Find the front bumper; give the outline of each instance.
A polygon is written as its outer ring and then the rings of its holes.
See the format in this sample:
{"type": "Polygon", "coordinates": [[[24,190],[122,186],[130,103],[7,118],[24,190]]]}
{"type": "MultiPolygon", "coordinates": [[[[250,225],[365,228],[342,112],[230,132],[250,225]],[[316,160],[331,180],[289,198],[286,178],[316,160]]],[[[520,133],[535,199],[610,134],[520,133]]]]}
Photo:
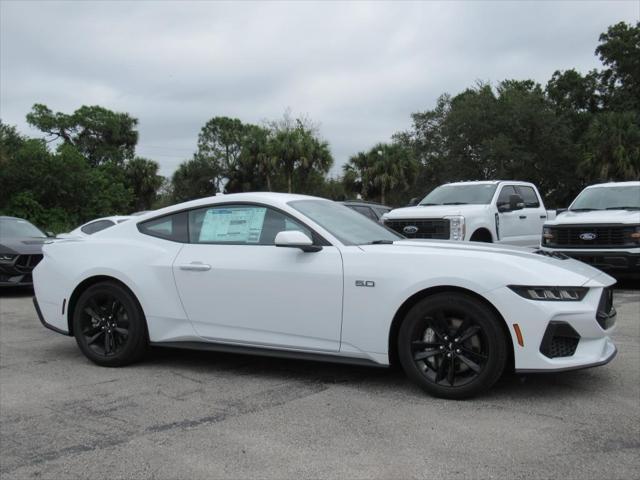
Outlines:
{"type": "Polygon", "coordinates": [[[640,249],[634,249],[631,251],[626,251],[602,249],[587,250],[577,249],[565,249],[542,247],[543,250],[562,253],[570,257],[588,264],[608,273],[617,274],[627,274],[640,275],[640,249]]]}
{"type": "Polygon", "coordinates": [[[32,286],[33,284],[32,276],[30,273],[26,274],[20,274],[16,275],[6,274],[0,273],[0,287],[9,287],[32,286]]]}
{"type": "Polygon", "coordinates": [[[612,305],[612,298],[606,293],[610,290],[596,286],[591,288],[583,300],[578,302],[565,301],[540,301],[524,299],[507,288],[501,288],[486,294],[490,300],[503,315],[511,334],[514,353],[515,369],[518,373],[537,372],[557,372],[587,368],[606,364],[614,358],[617,350],[610,337],[615,328],[616,312],[612,305]],[[518,343],[517,329],[521,332],[522,344],[518,343]]]}
{"type": "Polygon", "coordinates": [[[4,262],[0,263],[0,287],[11,286],[32,286],[33,282],[32,277],[32,272],[36,265],[40,262],[43,257],[41,254],[21,254],[9,262],[4,262]]]}

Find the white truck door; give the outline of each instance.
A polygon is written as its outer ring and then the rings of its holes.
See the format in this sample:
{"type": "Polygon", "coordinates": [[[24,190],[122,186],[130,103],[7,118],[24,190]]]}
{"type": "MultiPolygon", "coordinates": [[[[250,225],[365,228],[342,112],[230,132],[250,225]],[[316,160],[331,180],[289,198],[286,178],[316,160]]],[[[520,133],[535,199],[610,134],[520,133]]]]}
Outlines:
{"type": "Polygon", "coordinates": [[[525,204],[525,208],[519,212],[521,212],[519,216],[523,216],[527,217],[521,226],[522,235],[528,236],[526,246],[539,246],[541,237],[543,225],[546,220],[547,213],[538,192],[531,186],[523,185],[518,185],[516,189],[523,199],[525,204]]]}

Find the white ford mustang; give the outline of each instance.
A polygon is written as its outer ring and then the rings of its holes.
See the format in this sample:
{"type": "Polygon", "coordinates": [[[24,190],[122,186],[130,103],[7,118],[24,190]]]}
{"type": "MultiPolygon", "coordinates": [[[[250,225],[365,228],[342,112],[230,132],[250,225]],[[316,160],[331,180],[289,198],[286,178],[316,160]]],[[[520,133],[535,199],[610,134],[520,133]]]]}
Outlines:
{"type": "Polygon", "coordinates": [[[617,352],[609,336],[615,320],[611,289],[614,279],[598,270],[563,256],[551,256],[544,252],[484,244],[408,240],[338,203],[307,196],[270,193],[246,193],[205,198],[155,211],[84,238],[57,241],[44,246],[44,258],[34,271],[35,307],[44,326],[75,338],[80,349],[91,361],[103,366],[121,366],[139,360],[149,345],[218,350],[386,366],[398,359],[408,376],[433,395],[451,398],[469,397],[491,387],[509,364],[522,372],[562,371],[606,364],[617,352]]]}

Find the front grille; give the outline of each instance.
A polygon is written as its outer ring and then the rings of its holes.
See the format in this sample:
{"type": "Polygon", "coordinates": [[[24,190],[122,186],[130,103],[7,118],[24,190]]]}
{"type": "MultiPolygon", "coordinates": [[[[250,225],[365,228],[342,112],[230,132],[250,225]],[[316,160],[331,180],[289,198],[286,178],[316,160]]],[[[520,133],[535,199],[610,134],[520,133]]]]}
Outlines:
{"type": "Polygon", "coordinates": [[[545,227],[553,237],[543,244],[549,246],[569,248],[586,248],[590,247],[605,248],[631,246],[638,246],[632,240],[630,235],[636,231],[636,226],[610,225],[576,225],[574,226],[557,226],[545,227]]]}
{"type": "Polygon", "coordinates": [[[617,313],[613,304],[613,290],[610,288],[604,288],[601,297],[596,315],[596,319],[601,327],[606,330],[612,327],[615,323],[617,313]]]}
{"type": "Polygon", "coordinates": [[[551,321],[548,326],[543,337],[540,347],[540,352],[549,358],[568,357],[574,355],[580,340],[580,335],[566,322],[551,321]]]}
{"type": "Polygon", "coordinates": [[[36,254],[32,255],[19,255],[15,262],[14,267],[18,272],[27,273],[32,271],[38,263],[42,260],[43,256],[42,254],[36,254]]]}
{"type": "Polygon", "coordinates": [[[565,357],[572,356],[575,352],[580,339],[575,338],[567,337],[553,337],[546,350],[541,352],[550,358],[565,357]]]}
{"type": "Polygon", "coordinates": [[[425,239],[450,239],[450,222],[446,219],[404,219],[402,220],[386,220],[385,225],[404,236],[408,238],[425,239]]]}

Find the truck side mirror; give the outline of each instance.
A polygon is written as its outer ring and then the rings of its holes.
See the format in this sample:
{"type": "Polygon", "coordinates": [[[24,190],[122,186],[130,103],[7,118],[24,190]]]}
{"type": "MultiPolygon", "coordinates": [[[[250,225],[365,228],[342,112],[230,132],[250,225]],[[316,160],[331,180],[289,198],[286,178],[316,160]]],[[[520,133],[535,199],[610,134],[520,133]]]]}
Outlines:
{"type": "Polygon", "coordinates": [[[418,204],[420,199],[417,197],[412,197],[407,205],[408,206],[414,206],[418,204]]]}
{"type": "Polygon", "coordinates": [[[523,198],[518,194],[513,194],[509,196],[509,210],[511,211],[523,209],[525,205],[523,198]]]}

